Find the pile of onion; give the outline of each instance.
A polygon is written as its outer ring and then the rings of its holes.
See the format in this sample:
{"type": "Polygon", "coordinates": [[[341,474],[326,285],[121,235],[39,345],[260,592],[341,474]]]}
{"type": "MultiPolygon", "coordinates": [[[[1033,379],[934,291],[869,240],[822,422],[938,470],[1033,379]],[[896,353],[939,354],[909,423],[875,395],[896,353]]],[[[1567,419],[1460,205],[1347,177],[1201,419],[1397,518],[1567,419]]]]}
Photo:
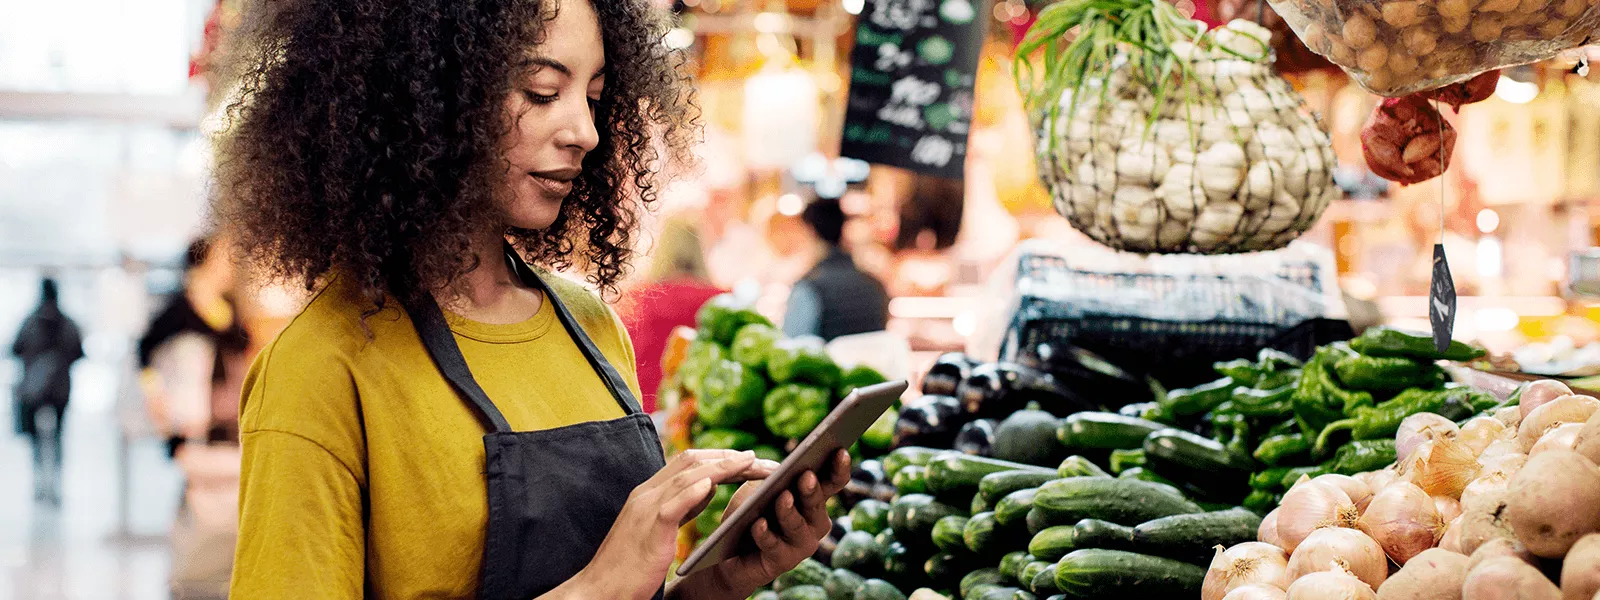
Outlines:
{"type": "Polygon", "coordinates": [[[1444,534],[1447,523],[1438,513],[1435,499],[1418,486],[1409,482],[1397,481],[1377,493],[1368,508],[1361,517],[1360,528],[1381,546],[1387,556],[1402,566],[1414,556],[1435,546],[1444,534]]]}
{"type": "Polygon", "coordinates": [[[1287,557],[1282,549],[1270,544],[1258,542],[1245,542],[1224,550],[1222,545],[1216,546],[1216,552],[1205,577],[1201,596],[1202,600],[1220,600],[1238,588],[1257,584],[1281,590],[1288,586],[1287,569],[1287,557]]]}
{"type": "Polygon", "coordinates": [[[1320,528],[1332,526],[1355,526],[1361,513],[1347,493],[1331,482],[1304,480],[1299,482],[1286,493],[1277,510],[1276,533],[1284,550],[1293,553],[1302,542],[1320,528]]]}

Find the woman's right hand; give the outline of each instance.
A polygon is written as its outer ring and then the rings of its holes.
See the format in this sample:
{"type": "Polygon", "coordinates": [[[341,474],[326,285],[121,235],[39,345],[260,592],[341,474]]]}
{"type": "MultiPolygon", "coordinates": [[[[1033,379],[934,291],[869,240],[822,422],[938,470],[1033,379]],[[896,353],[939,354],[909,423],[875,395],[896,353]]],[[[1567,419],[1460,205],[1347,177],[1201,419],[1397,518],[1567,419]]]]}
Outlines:
{"type": "Polygon", "coordinates": [[[676,553],[678,530],[702,511],[711,500],[716,485],[762,479],[770,475],[778,466],[777,462],[756,459],[753,453],[728,450],[687,450],[676,457],[654,476],[633,490],[595,556],[574,583],[596,597],[648,599],[661,587],[676,553]]]}

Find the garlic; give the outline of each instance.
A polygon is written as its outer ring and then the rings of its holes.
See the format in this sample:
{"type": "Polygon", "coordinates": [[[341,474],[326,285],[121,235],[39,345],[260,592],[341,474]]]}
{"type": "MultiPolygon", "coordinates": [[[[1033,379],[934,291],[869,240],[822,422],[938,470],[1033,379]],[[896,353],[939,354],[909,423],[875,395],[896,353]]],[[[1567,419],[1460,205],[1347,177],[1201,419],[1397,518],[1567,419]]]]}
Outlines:
{"type": "Polygon", "coordinates": [[[1120,141],[1115,161],[1118,186],[1139,185],[1152,186],[1160,183],[1170,169],[1171,163],[1167,151],[1153,140],[1148,141],[1137,138],[1127,138],[1120,141]]]}
{"type": "Polygon", "coordinates": [[[1208,198],[1198,182],[1194,166],[1187,164],[1176,164],[1169,170],[1155,194],[1162,202],[1169,218],[1185,221],[1193,220],[1196,215],[1208,203],[1208,198]]]}
{"type": "Polygon", "coordinates": [[[1210,202],[1198,215],[1194,223],[1194,230],[1191,237],[1197,247],[1203,250],[1213,250],[1235,232],[1244,213],[1244,207],[1236,202],[1210,202]]]}
{"type": "Polygon", "coordinates": [[[1282,189],[1280,177],[1283,169],[1274,162],[1269,160],[1253,163],[1248,171],[1243,185],[1239,190],[1239,199],[1248,210],[1257,211],[1265,208],[1273,202],[1276,196],[1282,189]]]}
{"type": "Polygon", "coordinates": [[[1217,142],[1196,157],[1196,173],[1203,189],[1210,200],[1224,200],[1233,196],[1238,190],[1245,177],[1245,154],[1243,148],[1233,142],[1217,142]]]}

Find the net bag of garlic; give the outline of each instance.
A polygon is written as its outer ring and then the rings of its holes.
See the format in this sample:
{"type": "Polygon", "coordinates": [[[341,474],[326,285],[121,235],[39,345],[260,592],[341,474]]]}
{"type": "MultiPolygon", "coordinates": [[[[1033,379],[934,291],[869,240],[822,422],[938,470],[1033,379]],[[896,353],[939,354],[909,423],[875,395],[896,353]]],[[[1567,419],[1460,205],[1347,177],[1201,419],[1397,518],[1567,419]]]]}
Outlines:
{"type": "Polygon", "coordinates": [[[1395,97],[1459,82],[1487,70],[1548,59],[1565,50],[1586,44],[1600,25],[1600,5],[1591,0],[1270,0],[1271,4],[1308,47],[1340,66],[1365,88],[1380,95],[1395,97]]]}
{"type": "MultiPolygon", "coordinates": [[[[1312,225],[1338,192],[1330,175],[1336,163],[1330,141],[1289,85],[1271,71],[1270,32],[1249,21],[1235,21],[1213,32],[1184,18],[1162,0],[1096,0],[1096,4],[1118,4],[1122,11],[1085,11],[1075,19],[1060,19],[1062,2],[1043,12],[1031,35],[1049,36],[1050,27],[1080,28],[1071,41],[1055,37],[1055,48],[1042,43],[1044,74],[1030,78],[1031,66],[1019,67],[1019,79],[1034,111],[1041,178],[1052,193],[1055,207],[1076,229],[1111,248],[1144,253],[1230,253],[1282,248],[1312,225]],[[1121,37],[1138,37],[1143,47],[1114,43],[1121,37]],[[1148,31],[1114,31],[1144,23],[1156,24],[1148,31]],[[1054,9],[1059,21],[1047,21],[1054,9]]],[[[1020,50],[1035,51],[1026,39],[1020,50]]]]}
{"type": "Polygon", "coordinates": [[[1264,0],[1220,0],[1213,5],[1214,16],[1221,22],[1228,22],[1237,19],[1249,20],[1259,23],[1271,32],[1273,50],[1275,55],[1274,68],[1281,74],[1292,74],[1325,69],[1330,70],[1338,68],[1324,57],[1308,49],[1290,27],[1264,0]]]}

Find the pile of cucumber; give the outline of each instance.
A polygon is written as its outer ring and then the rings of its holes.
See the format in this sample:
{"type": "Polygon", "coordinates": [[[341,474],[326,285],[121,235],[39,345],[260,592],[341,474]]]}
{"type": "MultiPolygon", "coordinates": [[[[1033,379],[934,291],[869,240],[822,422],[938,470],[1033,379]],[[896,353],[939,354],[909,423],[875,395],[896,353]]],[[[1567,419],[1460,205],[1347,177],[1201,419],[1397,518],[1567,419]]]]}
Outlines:
{"type": "Polygon", "coordinates": [[[905,598],[902,591],[927,588],[953,598],[988,600],[1029,600],[1051,598],[1131,597],[1143,593],[1160,597],[1198,594],[1214,546],[1254,540],[1261,517],[1238,507],[1210,511],[1174,486],[1133,478],[1113,477],[1102,464],[1075,454],[1052,468],[923,447],[902,447],[882,458],[883,471],[896,482],[897,495],[888,501],[862,498],[837,522],[847,528],[833,549],[831,571],[819,564],[802,567],[809,574],[803,592],[790,581],[774,587],[777,599],[882,600],[905,598]]]}

